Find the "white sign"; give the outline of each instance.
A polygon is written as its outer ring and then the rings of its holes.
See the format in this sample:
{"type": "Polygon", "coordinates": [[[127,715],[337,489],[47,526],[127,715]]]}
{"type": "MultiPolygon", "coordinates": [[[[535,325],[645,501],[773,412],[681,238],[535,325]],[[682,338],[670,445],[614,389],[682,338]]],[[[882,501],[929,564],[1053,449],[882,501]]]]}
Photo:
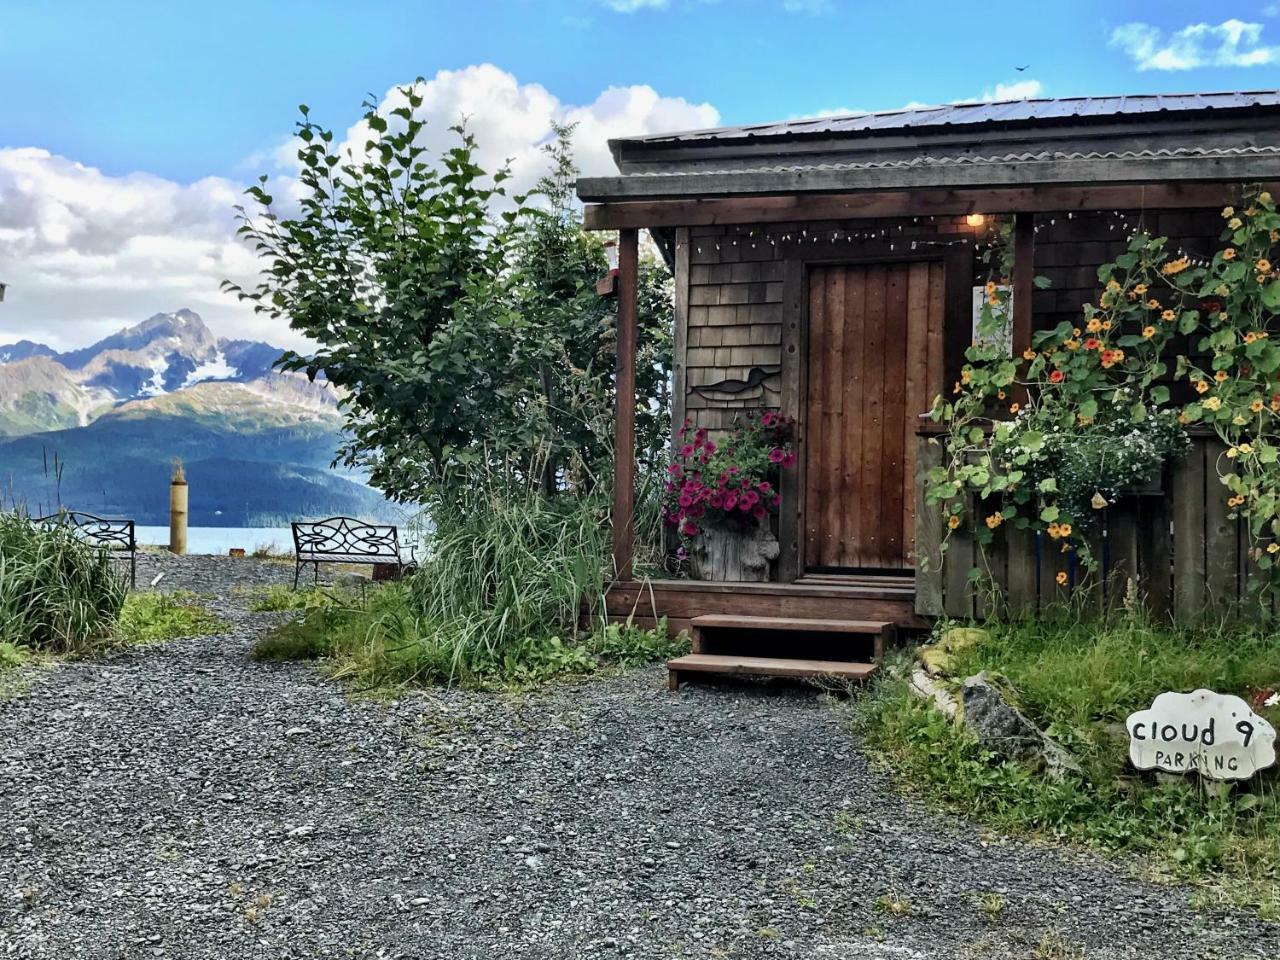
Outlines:
{"type": "MultiPolygon", "coordinates": [[[[1011,322],[998,332],[995,337],[981,335],[979,331],[983,308],[987,301],[987,294],[984,286],[973,286],[972,291],[972,343],[990,343],[1003,353],[1012,356],[1012,339],[1011,322]]],[[[998,284],[997,289],[1009,295],[1004,309],[1007,317],[1012,318],[1013,299],[1010,286],[998,284]]]]}
{"type": "Polygon", "coordinates": [[[1130,755],[1133,765],[1139,769],[1156,769],[1174,773],[1194,772],[1217,780],[1243,780],[1276,762],[1275,744],[1276,732],[1269,722],[1254,712],[1244,700],[1232,695],[1220,695],[1205,688],[1189,694],[1166,692],[1156,697],[1151,708],[1136,712],[1128,717],[1126,724],[1130,737],[1130,755]]]}

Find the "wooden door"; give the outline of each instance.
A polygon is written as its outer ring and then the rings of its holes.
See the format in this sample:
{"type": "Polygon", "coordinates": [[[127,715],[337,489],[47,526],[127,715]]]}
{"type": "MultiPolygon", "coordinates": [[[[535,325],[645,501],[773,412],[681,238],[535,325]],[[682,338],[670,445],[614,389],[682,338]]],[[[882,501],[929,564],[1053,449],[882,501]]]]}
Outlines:
{"type": "Polygon", "coordinates": [[[941,388],[944,269],[939,261],[810,267],[808,275],[808,333],[806,403],[804,418],[804,566],[807,571],[904,570],[914,567],[913,542],[916,432],[920,413],[926,411],[941,388]]]}

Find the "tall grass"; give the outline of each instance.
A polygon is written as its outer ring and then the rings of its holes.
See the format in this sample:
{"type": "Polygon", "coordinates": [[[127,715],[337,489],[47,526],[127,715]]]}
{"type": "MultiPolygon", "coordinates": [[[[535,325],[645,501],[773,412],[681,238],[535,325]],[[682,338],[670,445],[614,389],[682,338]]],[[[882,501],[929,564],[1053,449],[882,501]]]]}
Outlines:
{"type": "Polygon", "coordinates": [[[128,592],[125,580],[114,570],[106,551],[88,546],[70,530],[58,525],[41,527],[17,513],[0,513],[0,642],[53,653],[84,653],[108,639],[128,592]]]}

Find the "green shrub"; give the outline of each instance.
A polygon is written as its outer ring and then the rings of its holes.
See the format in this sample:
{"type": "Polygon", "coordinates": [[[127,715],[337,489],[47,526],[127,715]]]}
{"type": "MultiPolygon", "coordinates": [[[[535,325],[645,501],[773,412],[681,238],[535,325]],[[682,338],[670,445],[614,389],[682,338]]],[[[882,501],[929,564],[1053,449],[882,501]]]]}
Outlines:
{"type": "Polygon", "coordinates": [[[194,594],[180,592],[176,593],[132,593],[124,602],[115,630],[115,637],[123,643],[147,643],[212,633],[222,629],[223,623],[200,604],[194,594]]]}
{"type": "MultiPolygon", "coordinates": [[[[1280,907],[1280,806],[1274,769],[1247,784],[1219,789],[1193,780],[1170,782],[1131,769],[1123,721],[1132,711],[1147,707],[1159,692],[1204,687],[1249,698],[1259,691],[1280,687],[1280,647],[1261,633],[1250,630],[1160,628],[1133,618],[1105,624],[1051,619],[990,627],[988,639],[957,655],[952,675],[958,679],[984,669],[1004,675],[1017,690],[1020,707],[1078,758],[1085,776],[1054,783],[1021,764],[1001,760],[966,731],[908,691],[905,681],[891,672],[858,707],[857,722],[869,745],[907,782],[930,797],[994,827],[1092,846],[1110,852],[1132,852],[1147,856],[1161,869],[1181,877],[1215,876],[1232,887],[1234,898],[1270,912],[1280,907]]],[[[1268,719],[1280,720],[1273,708],[1268,719]]]]}
{"type": "Polygon", "coordinates": [[[109,642],[113,626],[127,593],[127,585],[104,550],[89,547],[70,530],[60,526],[40,527],[18,514],[0,514],[0,642],[56,653],[83,653],[109,642]]]}

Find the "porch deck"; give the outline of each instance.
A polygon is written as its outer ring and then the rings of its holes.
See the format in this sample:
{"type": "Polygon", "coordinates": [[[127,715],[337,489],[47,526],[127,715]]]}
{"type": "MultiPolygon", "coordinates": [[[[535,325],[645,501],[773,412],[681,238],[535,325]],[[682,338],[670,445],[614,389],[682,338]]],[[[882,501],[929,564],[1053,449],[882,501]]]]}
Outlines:
{"type": "Polygon", "coordinates": [[[713,582],[682,580],[639,580],[614,582],[605,597],[610,620],[632,618],[638,625],[652,627],[664,616],[672,633],[691,629],[693,617],[712,614],[817,620],[882,621],[893,623],[900,632],[924,631],[930,627],[931,621],[915,613],[915,576],[894,575],[820,576],[814,575],[789,583],[713,582]]]}

